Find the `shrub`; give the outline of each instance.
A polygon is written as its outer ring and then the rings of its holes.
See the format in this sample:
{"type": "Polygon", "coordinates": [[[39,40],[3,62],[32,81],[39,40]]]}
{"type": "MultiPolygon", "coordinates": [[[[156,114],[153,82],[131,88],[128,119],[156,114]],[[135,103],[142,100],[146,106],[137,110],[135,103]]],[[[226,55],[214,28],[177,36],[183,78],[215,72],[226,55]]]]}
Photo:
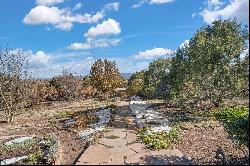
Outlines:
{"type": "Polygon", "coordinates": [[[230,135],[231,135],[238,145],[248,145],[249,143],[249,108],[245,107],[238,107],[234,108],[224,108],[219,110],[214,113],[215,117],[224,124],[226,128],[230,135]]]}
{"type": "Polygon", "coordinates": [[[141,139],[143,143],[147,145],[149,148],[158,150],[162,149],[166,149],[176,144],[180,141],[180,134],[179,127],[173,126],[171,130],[167,133],[168,132],[161,132],[149,133],[147,129],[143,129],[139,130],[139,139],[141,139]]]}

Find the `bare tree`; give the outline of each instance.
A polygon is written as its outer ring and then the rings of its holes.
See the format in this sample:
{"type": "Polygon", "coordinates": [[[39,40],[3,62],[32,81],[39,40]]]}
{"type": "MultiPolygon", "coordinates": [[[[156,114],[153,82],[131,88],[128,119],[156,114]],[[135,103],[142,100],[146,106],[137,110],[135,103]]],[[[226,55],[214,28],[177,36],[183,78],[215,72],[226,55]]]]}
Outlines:
{"type": "Polygon", "coordinates": [[[0,47],[0,115],[4,116],[6,118],[8,122],[12,122],[13,121],[13,117],[21,110],[25,108],[27,103],[27,95],[25,95],[28,89],[28,85],[30,81],[28,79],[28,60],[22,51],[22,50],[18,49],[14,49],[4,48],[0,47]]]}

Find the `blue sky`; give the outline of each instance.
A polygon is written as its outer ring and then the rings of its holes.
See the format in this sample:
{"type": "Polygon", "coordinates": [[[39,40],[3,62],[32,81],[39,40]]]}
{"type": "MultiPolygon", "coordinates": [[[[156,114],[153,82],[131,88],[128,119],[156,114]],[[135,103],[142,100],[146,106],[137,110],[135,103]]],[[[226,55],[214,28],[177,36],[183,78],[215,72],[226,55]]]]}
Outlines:
{"type": "Polygon", "coordinates": [[[187,42],[200,27],[218,19],[226,19],[236,17],[238,21],[245,24],[249,24],[248,20],[249,16],[249,0],[119,0],[26,0],[21,3],[20,0],[6,0],[0,2],[0,18],[1,22],[0,39],[1,44],[8,43],[11,48],[21,48],[29,57],[35,73],[36,77],[51,77],[61,73],[64,68],[70,72],[83,75],[89,73],[90,66],[99,58],[106,58],[111,60],[115,60],[121,72],[134,72],[146,68],[151,61],[157,58],[171,55],[182,43],[187,42]]]}

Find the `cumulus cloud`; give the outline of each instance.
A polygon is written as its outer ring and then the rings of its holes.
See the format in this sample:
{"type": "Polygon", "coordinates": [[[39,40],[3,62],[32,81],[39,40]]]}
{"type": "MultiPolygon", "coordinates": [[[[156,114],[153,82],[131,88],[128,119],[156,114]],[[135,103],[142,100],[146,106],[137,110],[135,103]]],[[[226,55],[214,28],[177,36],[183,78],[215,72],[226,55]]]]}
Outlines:
{"type": "Polygon", "coordinates": [[[169,55],[173,54],[173,51],[169,49],[165,48],[153,48],[153,49],[142,51],[141,51],[137,54],[133,56],[136,59],[151,59],[160,57],[169,55]]]}
{"type": "Polygon", "coordinates": [[[226,19],[233,18],[235,17],[238,21],[247,23],[248,25],[249,23],[249,0],[232,0],[228,3],[226,4],[222,2],[219,0],[208,0],[206,4],[206,6],[200,14],[203,18],[203,19],[206,23],[210,24],[214,21],[220,19],[226,19]]]}
{"type": "Polygon", "coordinates": [[[175,0],[140,0],[138,3],[133,5],[132,8],[136,8],[140,7],[144,4],[147,3],[151,5],[160,5],[172,2],[175,0]]]}
{"type": "Polygon", "coordinates": [[[104,13],[100,12],[95,13],[97,14],[92,15],[87,13],[83,15],[80,14],[72,15],[70,10],[66,9],[60,9],[56,7],[42,6],[36,6],[35,8],[31,9],[31,11],[24,17],[23,22],[26,24],[32,25],[47,24],[51,24],[55,26],[53,27],[63,30],[69,30],[73,27],[73,23],[75,22],[80,23],[92,23],[96,22],[104,17],[104,13]]]}
{"type": "Polygon", "coordinates": [[[65,1],[63,0],[36,0],[36,3],[39,5],[52,5],[60,3],[63,3],[65,1]]]}
{"type": "Polygon", "coordinates": [[[66,48],[71,49],[77,50],[79,49],[83,49],[102,48],[109,47],[118,45],[119,44],[121,40],[119,39],[107,38],[113,35],[116,35],[121,33],[120,23],[110,18],[108,20],[101,22],[103,23],[98,24],[94,27],[92,27],[83,35],[86,37],[86,41],[82,43],[77,42],[70,44],[71,45],[66,48]]]}
{"type": "Polygon", "coordinates": [[[84,43],[74,43],[72,44],[67,48],[76,50],[83,49],[100,48],[110,47],[111,46],[115,46],[119,44],[121,40],[119,39],[99,39],[87,38],[86,42],[84,43]]]}
{"type": "Polygon", "coordinates": [[[51,56],[46,54],[46,53],[40,50],[41,51],[36,52],[36,53],[31,55],[31,62],[42,64],[44,64],[48,63],[48,62],[51,58],[51,56]]]}
{"type": "MultiPolygon", "coordinates": [[[[58,29],[63,30],[70,31],[73,26],[74,23],[78,23],[82,24],[87,23],[95,23],[99,21],[101,19],[103,19],[106,14],[107,10],[115,10],[115,11],[119,10],[119,3],[113,3],[107,4],[99,11],[94,14],[84,13],[86,14],[72,14],[72,10],[77,10],[81,7],[81,3],[76,4],[76,6],[71,10],[70,8],[63,8],[61,9],[55,6],[46,6],[44,0],[44,3],[39,3],[39,5],[31,9],[28,14],[24,17],[23,22],[23,23],[31,25],[49,24],[58,29]]],[[[49,0],[51,1],[46,1],[47,3],[46,4],[55,4],[51,2],[59,2],[59,0],[55,1],[49,0]]]]}
{"type": "Polygon", "coordinates": [[[90,28],[87,33],[84,34],[85,37],[89,37],[93,38],[94,37],[101,36],[116,35],[121,33],[121,30],[119,22],[117,22],[117,21],[110,18],[108,20],[104,21],[100,24],[96,25],[98,26],[92,27],[90,28]]]}
{"type": "Polygon", "coordinates": [[[91,66],[94,62],[96,60],[92,57],[91,56],[90,57],[88,52],[73,52],[75,53],[69,52],[51,53],[47,53],[41,50],[34,53],[30,50],[26,51],[24,51],[25,55],[29,58],[29,70],[33,76],[33,77],[38,78],[49,78],[58,75],[62,74],[63,69],[71,73],[81,75],[88,74],[91,66]]]}

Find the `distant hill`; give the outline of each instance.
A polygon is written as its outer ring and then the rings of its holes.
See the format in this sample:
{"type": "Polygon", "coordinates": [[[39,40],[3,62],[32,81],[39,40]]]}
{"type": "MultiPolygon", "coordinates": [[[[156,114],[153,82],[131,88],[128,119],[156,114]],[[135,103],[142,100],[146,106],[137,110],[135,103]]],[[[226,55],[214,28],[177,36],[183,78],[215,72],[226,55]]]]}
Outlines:
{"type": "Polygon", "coordinates": [[[131,77],[132,73],[121,73],[121,74],[125,79],[129,79],[131,77]]]}

